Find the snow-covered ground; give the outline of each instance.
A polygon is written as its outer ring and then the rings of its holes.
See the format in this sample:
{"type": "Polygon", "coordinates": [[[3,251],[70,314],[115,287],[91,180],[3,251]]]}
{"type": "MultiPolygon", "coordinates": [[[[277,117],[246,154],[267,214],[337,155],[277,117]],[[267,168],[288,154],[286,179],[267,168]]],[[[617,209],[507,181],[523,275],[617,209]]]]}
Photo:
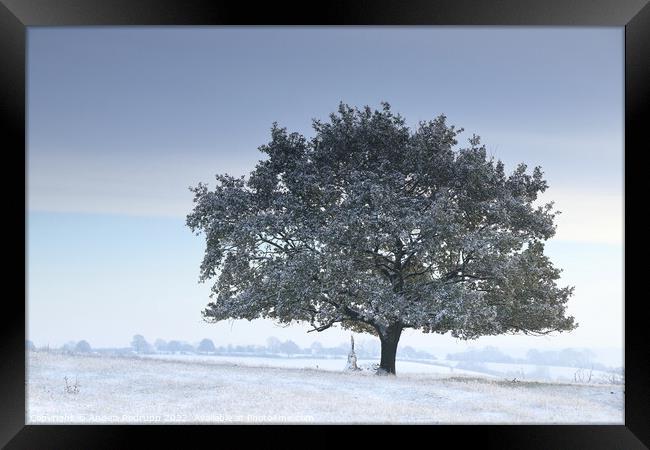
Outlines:
{"type": "MultiPolygon", "coordinates": [[[[143,358],[178,361],[202,361],[208,363],[222,363],[256,367],[269,367],[324,370],[329,371],[342,371],[346,365],[346,358],[321,358],[287,357],[244,356],[224,355],[176,354],[154,354],[152,355],[143,355],[143,358]]],[[[456,368],[452,366],[435,363],[407,361],[397,360],[396,365],[396,371],[400,374],[408,373],[413,374],[449,374],[494,377],[479,372],[456,368]]],[[[359,359],[358,366],[368,368],[379,361],[375,360],[359,359]]]]}
{"type": "MultiPolygon", "coordinates": [[[[612,377],[612,373],[599,370],[579,369],[571,367],[547,366],[519,363],[468,362],[452,360],[405,360],[397,358],[396,367],[398,374],[434,374],[467,375],[491,378],[525,381],[562,382],[585,381],[589,380],[591,384],[609,384],[612,377]]],[[[196,354],[153,354],[142,356],[147,358],[168,360],[218,362],[257,367],[276,367],[306,369],[315,369],[333,371],[341,371],[346,365],[346,358],[324,358],[299,356],[289,357],[277,357],[196,354]]],[[[377,362],[376,360],[358,359],[358,365],[368,367],[377,362]]]]}
{"type": "Polygon", "coordinates": [[[347,373],[340,371],[342,360],[324,360],[339,367],[302,362],[303,366],[270,367],[288,359],[269,358],[265,367],[248,358],[243,362],[230,357],[160,358],[77,356],[43,352],[29,352],[27,371],[27,423],[312,423],[524,423],[623,424],[623,387],[619,385],[563,384],[506,381],[500,378],[491,378],[455,373],[418,372],[416,363],[397,363],[398,377],[377,377],[368,372],[347,373]],[[78,393],[65,392],[65,376],[71,386],[78,382],[78,393]]]}
{"type": "Polygon", "coordinates": [[[548,381],[563,382],[579,380],[585,381],[589,380],[592,383],[602,383],[607,384],[611,382],[612,376],[620,382],[620,372],[609,372],[587,368],[581,368],[557,366],[538,365],[523,363],[512,363],[478,362],[463,365],[461,361],[451,361],[445,360],[444,363],[456,368],[455,371],[462,370],[459,368],[464,366],[467,371],[471,366],[474,372],[482,373],[482,371],[511,378],[516,378],[521,380],[538,381],[548,381]]]}

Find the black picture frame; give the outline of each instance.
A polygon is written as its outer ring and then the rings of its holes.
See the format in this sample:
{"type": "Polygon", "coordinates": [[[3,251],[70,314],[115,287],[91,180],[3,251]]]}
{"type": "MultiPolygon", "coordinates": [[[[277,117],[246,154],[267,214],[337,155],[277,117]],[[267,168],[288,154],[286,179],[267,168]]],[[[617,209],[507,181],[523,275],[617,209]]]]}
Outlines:
{"type": "MultiPolygon", "coordinates": [[[[16,275],[7,277],[26,297],[26,194],[20,197],[18,190],[21,183],[26,189],[25,90],[26,32],[29,26],[157,25],[496,25],[521,26],[625,26],[625,180],[640,179],[641,164],[629,164],[627,160],[648,147],[642,146],[649,104],[650,58],[650,7],[647,0],[502,0],[356,1],[288,4],[269,2],[253,5],[241,1],[149,0],[0,0],[0,84],[2,124],[6,127],[4,152],[3,197],[7,222],[19,229],[16,237],[5,235],[5,241],[14,244],[19,263],[12,257],[4,257],[16,275]],[[22,248],[18,237],[24,236],[22,248]]],[[[648,363],[650,355],[645,337],[644,295],[637,297],[627,295],[630,286],[625,282],[625,426],[530,425],[420,426],[408,431],[422,433],[440,445],[451,437],[455,447],[473,441],[489,447],[504,448],[576,449],[645,448],[650,444],[650,400],[648,363]]],[[[181,441],[186,448],[196,439],[214,443],[223,438],[224,430],[242,432],[241,440],[251,435],[240,426],[222,425],[217,434],[212,426],[119,426],[25,425],[25,306],[15,295],[5,295],[1,329],[0,444],[10,448],[119,448],[133,446],[136,438],[156,440],[169,446],[181,441]]],[[[266,425],[255,428],[255,436],[283,446],[291,440],[284,426],[266,425]]],[[[311,434],[306,445],[318,443],[320,433],[330,445],[339,445],[343,439],[331,440],[338,432],[324,427],[304,425],[297,430],[311,434]]],[[[367,439],[401,431],[390,427],[363,427],[357,431],[363,445],[371,445],[367,439]]],[[[632,221],[625,220],[625,236],[629,234],[632,221]]],[[[625,197],[626,212],[630,199],[629,192],[625,197]]]]}

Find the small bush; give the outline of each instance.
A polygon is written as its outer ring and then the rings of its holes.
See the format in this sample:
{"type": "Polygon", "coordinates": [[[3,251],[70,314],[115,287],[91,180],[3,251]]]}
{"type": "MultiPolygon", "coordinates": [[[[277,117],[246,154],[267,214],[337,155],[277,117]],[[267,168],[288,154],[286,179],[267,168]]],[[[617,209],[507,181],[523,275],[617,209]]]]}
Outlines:
{"type": "Polygon", "coordinates": [[[64,377],[65,385],[65,393],[70,394],[78,394],[80,386],[76,377],[75,378],[74,384],[73,384],[69,381],[68,376],[64,377]]]}

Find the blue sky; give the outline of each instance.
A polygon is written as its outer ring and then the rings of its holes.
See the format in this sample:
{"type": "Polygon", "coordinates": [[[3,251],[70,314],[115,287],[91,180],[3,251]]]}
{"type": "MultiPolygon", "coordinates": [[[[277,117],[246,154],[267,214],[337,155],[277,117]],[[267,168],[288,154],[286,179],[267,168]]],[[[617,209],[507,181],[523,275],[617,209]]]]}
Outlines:
{"type": "MultiPolygon", "coordinates": [[[[199,310],[207,303],[208,286],[196,284],[203,243],[184,227],[184,217],[192,206],[188,186],[211,181],[216,173],[246,174],[260,157],[257,147],[267,142],[272,121],[311,136],[311,118],[325,118],[341,101],[359,106],[387,101],[413,125],[445,112],[450,122],[465,128],[466,137],[479,133],[490,152],[511,167],[519,161],[542,166],[551,187],[546,195],[563,211],[549,252],[564,270],[567,284],[577,284],[572,308],[583,327],[570,335],[536,339],[512,337],[482,339],[472,345],[495,341],[501,345],[622,347],[623,28],[370,27],[366,28],[258,28],[110,27],[106,28],[30,28],[28,34],[28,335],[37,342],[59,343],[84,338],[97,345],[126,345],[131,335],[195,340],[207,335],[217,342],[263,342],[270,333],[307,344],[316,339],[339,343],[344,334],[305,335],[303,327],[279,328],[267,323],[207,325],[200,322],[199,310]]],[[[409,335],[404,338],[421,347],[463,345],[448,337],[409,335]]]]}

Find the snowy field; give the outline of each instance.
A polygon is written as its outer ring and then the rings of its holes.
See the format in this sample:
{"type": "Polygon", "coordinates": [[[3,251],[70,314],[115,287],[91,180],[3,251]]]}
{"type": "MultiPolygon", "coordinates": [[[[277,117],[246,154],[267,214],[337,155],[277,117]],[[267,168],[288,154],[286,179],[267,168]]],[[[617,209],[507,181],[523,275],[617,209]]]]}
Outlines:
{"type": "Polygon", "coordinates": [[[163,358],[76,356],[42,352],[29,352],[27,380],[27,423],[151,423],[351,423],[536,424],[559,423],[586,424],[623,424],[623,387],[619,385],[518,382],[452,372],[419,371],[417,366],[440,367],[415,363],[397,363],[398,377],[377,377],[368,372],[347,373],[340,371],[343,360],[324,360],[333,367],[311,360],[300,361],[269,358],[266,366],[252,359],[227,357],[163,358]],[[273,367],[279,361],[290,361],[297,366],[273,367]],[[69,393],[63,378],[68,377],[69,393]]]}
{"type": "MultiPolygon", "coordinates": [[[[224,355],[156,354],[154,355],[143,355],[143,358],[172,361],[200,361],[208,363],[221,363],[255,367],[267,367],[322,370],[340,372],[346,367],[346,358],[321,358],[287,357],[241,356],[224,355]]],[[[449,374],[494,377],[479,372],[456,368],[442,363],[403,361],[397,360],[396,369],[399,374],[449,374]]],[[[379,361],[374,360],[358,359],[358,366],[368,368],[379,361]]]]}
{"type": "MultiPolygon", "coordinates": [[[[473,363],[481,369],[472,370],[461,367],[464,362],[444,359],[438,360],[431,360],[408,361],[397,359],[396,369],[399,374],[432,374],[465,375],[501,379],[515,379],[523,381],[562,382],[575,382],[577,371],[582,380],[586,380],[591,371],[591,384],[609,384],[611,379],[611,373],[599,370],[577,369],[573,367],[544,366],[522,363],[503,363],[481,362],[473,363]]],[[[345,366],[346,358],[325,358],[297,356],[291,357],[237,356],[233,355],[179,354],[153,354],[142,356],[145,358],[180,361],[202,361],[212,363],[219,362],[246,366],[263,367],[274,367],[336,371],[341,371],[345,366]]],[[[358,359],[359,366],[368,368],[374,363],[378,362],[374,359],[358,359]]]]}

